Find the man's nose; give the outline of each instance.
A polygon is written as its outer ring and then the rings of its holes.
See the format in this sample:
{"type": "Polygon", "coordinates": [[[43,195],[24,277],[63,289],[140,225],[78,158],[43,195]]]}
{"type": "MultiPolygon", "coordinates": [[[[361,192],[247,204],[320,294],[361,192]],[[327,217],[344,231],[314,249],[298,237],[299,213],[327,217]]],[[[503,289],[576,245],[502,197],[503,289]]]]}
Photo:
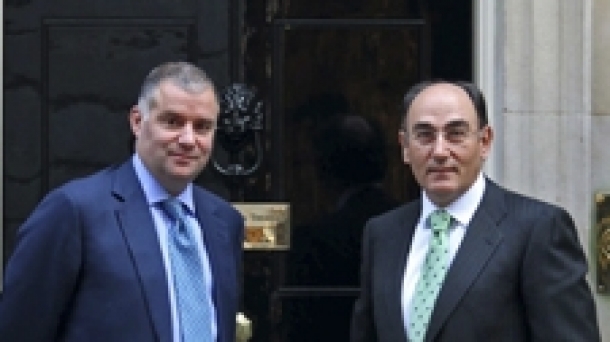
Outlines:
{"type": "Polygon", "coordinates": [[[445,134],[442,133],[444,132],[440,132],[438,133],[437,133],[435,138],[433,142],[432,143],[432,152],[434,155],[443,156],[447,154],[450,143],[446,140],[445,134]]]}
{"type": "Polygon", "coordinates": [[[194,143],[195,139],[195,133],[193,129],[192,124],[186,124],[182,129],[180,132],[179,141],[181,143],[187,144],[191,144],[194,143]]]}

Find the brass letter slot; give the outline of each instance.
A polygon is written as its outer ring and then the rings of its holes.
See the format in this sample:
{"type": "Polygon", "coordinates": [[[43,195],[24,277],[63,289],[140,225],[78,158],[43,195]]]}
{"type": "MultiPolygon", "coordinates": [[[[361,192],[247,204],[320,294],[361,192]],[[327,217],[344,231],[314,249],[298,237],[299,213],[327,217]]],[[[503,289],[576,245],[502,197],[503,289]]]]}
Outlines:
{"type": "Polygon", "coordinates": [[[290,242],[290,208],[288,203],[233,203],[233,206],[244,216],[245,224],[244,249],[249,250],[288,250],[290,242]]]}

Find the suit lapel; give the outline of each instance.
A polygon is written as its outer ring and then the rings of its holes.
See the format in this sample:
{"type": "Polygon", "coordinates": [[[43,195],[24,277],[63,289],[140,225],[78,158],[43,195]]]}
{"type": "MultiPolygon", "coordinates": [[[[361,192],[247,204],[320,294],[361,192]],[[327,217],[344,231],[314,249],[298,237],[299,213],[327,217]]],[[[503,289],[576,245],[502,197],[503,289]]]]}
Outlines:
{"type": "Polygon", "coordinates": [[[490,258],[502,240],[502,235],[498,228],[500,221],[504,218],[506,211],[503,195],[503,191],[492,182],[487,181],[485,194],[469,226],[451,267],[448,272],[442,288],[439,294],[426,337],[426,341],[434,341],[435,337],[446,320],[484,268],[490,258]]]}
{"type": "Polygon", "coordinates": [[[157,236],[150,210],[130,161],[123,164],[116,172],[113,184],[113,193],[120,203],[116,212],[118,222],[128,246],[134,267],[139,280],[148,309],[150,319],[156,333],[158,341],[171,341],[171,315],[165,270],[157,236]]]}
{"type": "Polygon", "coordinates": [[[402,305],[402,288],[404,275],[406,268],[407,257],[413,237],[416,225],[420,215],[421,207],[421,201],[418,201],[416,205],[407,206],[399,222],[395,225],[397,230],[395,234],[390,234],[391,237],[382,248],[386,248],[393,256],[387,266],[388,268],[386,272],[382,272],[382,274],[388,274],[390,280],[386,282],[388,296],[385,297],[386,301],[385,306],[388,312],[386,316],[388,320],[395,320],[388,325],[399,329],[389,334],[389,336],[394,336],[401,339],[396,341],[407,341],[403,320],[402,305]],[[403,236],[405,238],[397,238],[403,236]]]}

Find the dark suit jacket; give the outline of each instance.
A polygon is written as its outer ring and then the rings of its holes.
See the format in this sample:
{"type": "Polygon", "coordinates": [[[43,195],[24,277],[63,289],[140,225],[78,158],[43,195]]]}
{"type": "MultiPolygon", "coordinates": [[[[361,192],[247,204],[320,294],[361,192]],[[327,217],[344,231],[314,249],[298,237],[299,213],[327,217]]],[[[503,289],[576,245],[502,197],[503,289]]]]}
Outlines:
{"type": "MultiPolygon", "coordinates": [[[[487,181],[484,197],[467,229],[465,237],[448,272],[433,312],[425,341],[429,342],[456,341],[464,342],[539,341],[601,341],[591,292],[586,280],[587,264],[573,222],[566,210],[501,189],[491,181],[487,181]]],[[[421,201],[415,201],[374,219],[367,224],[363,240],[363,259],[361,279],[361,294],[353,310],[351,342],[396,342],[407,341],[401,306],[402,283],[411,241],[421,208],[421,201]]]]}
{"type": "MultiPolygon", "coordinates": [[[[0,303],[0,339],[4,342],[94,341],[107,342],[172,341],[171,317],[166,277],[159,245],[152,217],[130,160],[119,167],[107,169],[89,177],[71,182],[51,192],[19,230],[17,246],[6,268],[3,299],[0,303]]],[[[213,300],[217,311],[218,341],[233,342],[234,338],[242,255],[243,220],[240,214],[224,201],[201,188],[195,187],[193,193],[197,216],[200,221],[213,275],[213,300]]]]}

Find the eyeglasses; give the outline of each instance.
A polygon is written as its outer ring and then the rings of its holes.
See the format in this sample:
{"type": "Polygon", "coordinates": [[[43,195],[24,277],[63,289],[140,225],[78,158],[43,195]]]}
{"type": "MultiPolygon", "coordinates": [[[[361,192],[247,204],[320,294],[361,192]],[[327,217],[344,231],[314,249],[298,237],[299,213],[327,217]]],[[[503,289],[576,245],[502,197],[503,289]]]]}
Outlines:
{"type": "Polygon", "coordinates": [[[405,138],[409,138],[421,146],[429,146],[433,144],[437,141],[439,134],[442,134],[444,140],[448,143],[454,145],[460,145],[467,141],[470,137],[470,136],[479,134],[482,130],[472,130],[468,127],[457,126],[459,127],[450,127],[440,131],[432,129],[419,128],[414,130],[409,134],[406,129],[401,130],[405,136],[405,138]]]}

